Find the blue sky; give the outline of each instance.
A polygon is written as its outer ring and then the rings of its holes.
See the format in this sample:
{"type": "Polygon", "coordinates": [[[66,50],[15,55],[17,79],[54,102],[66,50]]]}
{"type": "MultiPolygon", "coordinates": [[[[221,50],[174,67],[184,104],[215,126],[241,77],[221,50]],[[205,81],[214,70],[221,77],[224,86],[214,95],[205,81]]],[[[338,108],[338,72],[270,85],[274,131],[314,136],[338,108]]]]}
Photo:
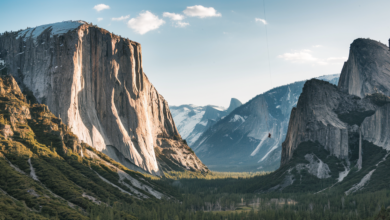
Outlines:
{"type": "Polygon", "coordinates": [[[211,104],[227,107],[232,96],[244,102],[274,87],[323,75],[339,73],[343,63],[348,57],[349,47],[353,40],[360,37],[378,40],[387,44],[390,34],[390,1],[386,0],[337,0],[320,1],[306,0],[265,0],[269,55],[268,61],[265,26],[261,19],[265,19],[263,1],[246,0],[236,1],[227,0],[191,1],[176,0],[162,1],[122,1],[118,0],[102,1],[74,0],[60,1],[24,1],[18,0],[10,1],[0,0],[1,20],[0,32],[22,29],[67,20],[85,20],[120,35],[141,43],[143,52],[143,68],[148,77],[170,105],[190,104],[203,105],[211,104]]]}

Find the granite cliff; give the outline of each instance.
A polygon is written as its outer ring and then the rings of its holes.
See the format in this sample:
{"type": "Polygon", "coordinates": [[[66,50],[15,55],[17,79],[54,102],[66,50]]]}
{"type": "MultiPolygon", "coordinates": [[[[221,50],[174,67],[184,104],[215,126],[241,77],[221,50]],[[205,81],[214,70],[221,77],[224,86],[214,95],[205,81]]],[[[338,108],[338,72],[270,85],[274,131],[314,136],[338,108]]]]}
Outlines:
{"type": "Polygon", "coordinates": [[[386,148],[388,136],[386,130],[387,126],[387,120],[381,120],[387,118],[387,98],[390,93],[390,52],[387,46],[379,42],[368,39],[356,39],[351,45],[348,61],[344,64],[337,88],[333,86],[314,81],[308,81],[305,85],[296,107],[292,111],[286,139],[283,143],[281,164],[282,166],[290,160],[294,151],[300,143],[307,141],[318,142],[333,155],[339,158],[347,158],[350,150],[348,146],[349,137],[349,133],[354,130],[353,126],[358,126],[364,139],[377,144],[379,146],[386,148]]]}
{"type": "Polygon", "coordinates": [[[165,157],[183,169],[206,171],[208,170],[182,140],[174,122],[166,101],[156,90],[143,71],[141,45],[136,42],[115,35],[105,30],[82,21],[68,21],[53,24],[45,25],[16,32],[5,33],[0,36],[0,60],[6,64],[8,74],[13,75],[23,91],[35,98],[38,103],[46,104],[53,113],[58,117],[84,142],[90,145],[131,169],[142,170],[161,176],[160,160],[156,157],[155,151],[164,143],[164,149],[167,143],[175,144],[172,149],[174,154],[177,148],[181,152],[175,156],[169,156],[165,157]]]}
{"type": "Polygon", "coordinates": [[[296,107],[292,109],[286,138],[282,145],[281,167],[269,176],[269,181],[257,190],[262,192],[279,191],[310,191],[319,193],[328,190],[342,190],[346,195],[363,190],[374,190],[383,189],[387,186],[390,161],[388,150],[390,137],[389,133],[390,99],[389,95],[390,87],[390,52],[388,47],[379,42],[368,39],[356,39],[351,45],[348,61],[344,63],[338,86],[314,79],[306,82],[296,107]]]}

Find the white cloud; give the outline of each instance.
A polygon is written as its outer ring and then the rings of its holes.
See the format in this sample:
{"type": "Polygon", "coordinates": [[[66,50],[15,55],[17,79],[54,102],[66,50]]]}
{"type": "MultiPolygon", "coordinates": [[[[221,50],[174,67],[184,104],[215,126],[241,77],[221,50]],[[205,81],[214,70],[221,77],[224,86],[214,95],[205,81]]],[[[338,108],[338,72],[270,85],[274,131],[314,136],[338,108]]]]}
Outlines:
{"type": "Polygon", "coordinates": [[[164,12],[163,15],[163,17],[167,17],[171,19],[173,21],[175,21],[174,26],[177,27],[183,28],[184,27],[188,26],[189,24],[188,22],[184,22],[182,21],[185,17],[184,15],[173,13],[168,12],[164,12]]]}
{"type": "Polygon", "coordinates": [[[264,23],[262,24],[267,25],[268,24],[266,20],[264,19],[259,18],[255,18],[256,23],[257,22],[264,23]]]}
{"type": "Polygon", "coordinates": [[[348,58],[344,57],[331,57],[326,59],[322,59],[314,57],[311,50],[300,50],[302,51],[298,51],[291,53],[285,53],[281,55],[278,56],[278,57],[290,62],[294,63],[305,64],[314,64],[321,65],[336,64],[344,61],[348,58]]]}
{"type": "Polygon", "coordinates": [[[181,27],[182,28],[187,26],[190,24],[187,22],[177,21],[175,27],[181,27]]]}
{"type": "Polygon", "coordinates": [[[107,5],[103,4],[100,4],[96,5],[92,8],[99,12],[106,9],[110,9],[111,8],[107,5]]]}
{"type": "Polygon", "coordinates": [[[165,23],[165,21],[161,19],[157,18],[159,17],[157,16],[152,13],[148,11],[139,14],[138,18],[133,18],[128,21],[128,27],[133,29],[136,32],[142,35],[152,30],[158,29],[159,27],[165,23]]]}
{"type": "Polygon", "coordinates": [[[220,12],[219,14],[213,7],[210,7],[208,8],[201,5],[197,5],[193,6],[189,6],[182,12],[186,15],[190,17],[198,17],[202,18],[209,17],[220,17],[222,16],[220,12]]]}
{"type": "Polygon", "coordinates": [[[116,17],[118,18],[112,18],[112,21],[119,21],[126,20],[130,18],[130,15],[125,15],[127,16],[116,17]]]}
{"type": "Polygon", "coordinates": [[[325,59],[329,62],[337,62],[338,63],[346,61],[348,58],[346,57],[332,57],[325,59]]]}
{"type": "Polygon", "coordinates": [[[97,18],[98,22],[102,21],[104,19],[102,18],[97,18]]]}
{"type": "Polygon", "coordinates": [[[287,61],[290,61],[294,63],[300,63],[313,62],[317,61],[317,59],[313,57],[310,50],[304,50],[300,51],[291,53],[285,53],[281,55],[277,56],[287,61]]]}
{"type": "Polygon", "coordinates": [[[167,17],[171,19],[172,20],[176,21],[180,21],[184,19],[185,18],[184,15],[173,13],[168,12],[164,12],[163,15],[163,17],[167,17]]]}

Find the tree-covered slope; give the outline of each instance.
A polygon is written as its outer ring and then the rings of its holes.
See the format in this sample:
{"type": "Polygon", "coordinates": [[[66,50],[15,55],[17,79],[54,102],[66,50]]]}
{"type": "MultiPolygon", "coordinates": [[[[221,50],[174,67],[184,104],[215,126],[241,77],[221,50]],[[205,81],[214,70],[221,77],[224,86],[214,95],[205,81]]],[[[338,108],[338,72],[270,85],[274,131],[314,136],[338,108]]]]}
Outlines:
{"type": "Polygon", "coordinates": [[[162,188],[142,174],[128,169],[105,155],[79,140],[61,120],[53,115],[45,104],[32,104],[20,90],[12,76],[1,76],[0,82],[0,219],[88,219],[92,216],[100,216],[100,219],[135,219],[132,213],[122,208],[117,208],[124,204],[138,208],[137,204],[154,203],[162,199],[168,199],[172,197],[163,192],[162,188]]]}

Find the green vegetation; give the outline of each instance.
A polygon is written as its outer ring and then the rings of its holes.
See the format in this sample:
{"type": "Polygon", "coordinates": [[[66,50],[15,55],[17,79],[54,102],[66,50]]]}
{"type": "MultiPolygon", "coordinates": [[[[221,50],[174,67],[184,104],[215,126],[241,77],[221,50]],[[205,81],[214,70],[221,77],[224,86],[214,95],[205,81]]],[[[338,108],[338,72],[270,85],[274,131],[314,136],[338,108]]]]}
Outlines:
{"type": "Polygon", "coordinates": [[[344,170],[345,162],[332,156],[317,143],[309,142],[302,143],[294,153],[293,158],[287,165],[271,173],[240,173],[212,172],[206,173],[186,171],[180,172],[174,171],[166,172],[164,179],[132,171],[84,143],[80,144],[77,137],[44,105],[28,102],[11,77],[0,77],[0,86],[4,92],[0,97],[0,125],[5,128],[0,130],[0,219],[116,219],[138,219],[145,220],[154,219],[203,220],[226,219],[287,219],[291,220],[312,219],[387,219],[390,213],[385,207],[390,207],[390,177],[387,173],[390,165],[390,158],[386,158],[376,168],[375,164],[382,160],[387,152],[369,142],[363,141],[363,168],[359,171],[354,166],[358,158],[356,151],[356,137],[352,135],[350,145],[351,152],[350,163],[351,171],[342,183],[337,182],[338,173],[344,170]],[[330,178],[320,180],[305,170],[298,171],[290,169],[299,164],[309,164],[303,157],[311,152],[328,165],[331,172],[330,178]],[[121,181],[118,170],[122,171],[143,184],[165,194],[161,200],[154,197],[150,188],[138,188],[136,190],[149,198],[136,197],[126,185],[133,185],[128,179],[121,181]],[[361,191],[347,196],[343,193],[369,173],[374,165],[376,169],[371,178],[376,179],[361,191]],[[284,181],[287,172],[294,176],[294,184],[274,191],[270,189],[284,181]],[[324,189],[321,193],[315,193],[324,189]]]}

